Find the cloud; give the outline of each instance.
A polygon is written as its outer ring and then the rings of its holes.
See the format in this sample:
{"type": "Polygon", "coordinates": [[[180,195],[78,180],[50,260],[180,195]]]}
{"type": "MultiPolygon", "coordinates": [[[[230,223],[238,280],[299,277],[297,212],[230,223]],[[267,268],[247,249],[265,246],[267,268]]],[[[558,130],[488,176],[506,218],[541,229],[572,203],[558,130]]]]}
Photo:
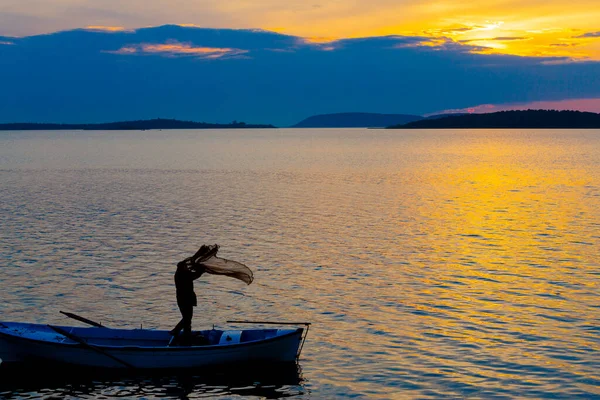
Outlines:
{"type": "MultiPolygon", "coordinates": [[[[443,37],[413,36],[391,35],[388,36],[374,37],[347,39],[343,39],[330,43],[339,48],[344,48],[358,50],[370,50],[393,49],[411,48],[426,47],[431,49],[437,47],[443,48],[448,42],[454,42],[450,39],[443,37]]],[[[463,46],[466,50],[468,46],[463,46]]]]}
{"type": "Polygon", "coordinates": [[[463,35],[473,31],[476,31],[485,28],[481,25],[475,25],[471,26],[450,27],[438,29],[427,29],[422,32],[428,36],[441,36],[446,35],[450,36],[463,35]]]}
{"type": "Polygon", "coordinates": [[[8,41],[6,41],[0,40],[0,45],[14,45],[14,42],[8,41]]]}
{"type": "Polygon", "coordinates": [[[115,32],[134,32],[134,30],[127,29],[123,27],[117,26],[88,26],[83,29],[85,30],[95,32],[108,32],[106,33],[115,32]]]}
{"type": "Polygon", "coordinates": [[[528,40],[532,39],[530,37],[514,36],[505,36],[501,37],[481,38],[467,39],[463,39],[458,41],[458,42],[463,43],[480,42],[491,41],[519,41],[528,40]]]}
{"type": "MultiPolygon", "coordinates": [[[[336,43],[339,39],[334,38],[320,37],[309,37],[307,38],[299,38],[298,42],[299,46],[311,46],[316,49],[323,51],[333,51],[337,48],[336,43]]],[[[273,51],[293,51],[293,49],[276,49],[273,51]]]]}
{"type": "Polygon", "coordinates": [[[467,32],[480,29],[483,26],[476,25],[475,26],[467,27],[463,27],[444,29],[440,31],[443,33],[460,33],[467,32]]]}
{"type": "MultiPolygon", "coordinates": [[[[348,49],[356,50],[360,49],[367,50],[396,49],[426,47],[432,49],[441,49],[448,45],[453,40],[443,37],[413,36],[392,35],[387,36],[347,39],[321,38],[300,38],[298,43],[300,47],[305,46],[324,51],[330,51],[348,49]]],[[[462,50],[467,51],[473,50],[475,46],[462,46],[457,44],[462,50]]]]}
{"type": "Polygon", "coordinates": [[[170,57],[182,57],[189,56],[208,59],[215,59],[225,57],[231,57],[241,55],[247,53],[247,50],[228,48],[199,47],[189,43],[180,43],[176,41],[168,41],[170,42],[156,44],[146,43],[124,46],[115,51],[106,51],[109,53],[124,55],[160,55],[170,57]]]}
{"type": "Polygon", "coordinates": [[[575,36],[572,38],[579,38],[577,39],[586,38],[600,38],[600,31],[596,32],[588,32],[581,35],[575,36]]]}
{"type": "Polygon", "coordinates": [[[500,41],[505,41],[524,40],[528,40],[532,39],[528,37],[512,36],[506,36],[502,37],[496,37],[489,40],[500,41]]]}
{"type": "Polygon", "coordinates": [[[558,100],[568,98],[600,98],[600,62],[573,62],[563,57],[526,57],[484,53],[485,47],[457,41],[445,36],[399,35],[336,40],[325,42],[260,30],[214,29],[167,25],[126,31],[111,31],[79,29],[23,38],[0,37],[0,41],[14,42],[14,46],[0,46],[0,75],[4,79],[0,99],[0,121],[65,122],[86,122],[163,117],[216,122],[241,121],[289,126],[307,115],[351,111],[390,113],[422,114],[438,110],[463,109],[473,104],[522,104],[543,100],[558,100]],[[220,62],[197,62],[198,59],[218,59],[220,62]]]}
{"type": "MultiPolygon", "coordinates": [[[[532,41],[522,45],[517,42],[493,49],[495,53],[530,55],[557,39],[557,31],[568,32],[568,36],[596,30],[600,12],[597,0],[578,0],[567,3],[562,0],[547,0],[530,2],[507,0],[493,0],[489,2],[478,2],[459,0],[437,0],[427,1],[411,0],[333,1],[315,3],[303,0],[228,0],[177,1],[175,5],[164,0],[18,0],[0,1],[0,34],[21,36],[48,33],[87,26],[96,27],[124,27],[128,29],[161,25],[169,22],[183,25],[210,28],[257,28],[271,29],[303,37],[326,37],[349,38],[395,34],[441,36],[464,39],[472,39],[482,36],[492,37],[533,36],[532,41]]],[[[576,56],[583,52],[588,56],[600,59],[600,52],[597,47],[583,46],[579,52],[567,48],[561,53],[576,56]]]]}
{"type": "Polygon", "coordinates": [[[554,65],[575,64],[585,64],[591,61],[588,59],[581,58],[565,57],[556,57],[551,59],[545,60],[541,63],[544,65],[554,65]]]}
{"type": "Polygon", "coordinates": [[[316,44],[331,43],[336,41],[340,39],[339,38],[327,37],[305,37],[307,38],[302,38],[302,42],[304,43],[311,44],[316,44]]]}

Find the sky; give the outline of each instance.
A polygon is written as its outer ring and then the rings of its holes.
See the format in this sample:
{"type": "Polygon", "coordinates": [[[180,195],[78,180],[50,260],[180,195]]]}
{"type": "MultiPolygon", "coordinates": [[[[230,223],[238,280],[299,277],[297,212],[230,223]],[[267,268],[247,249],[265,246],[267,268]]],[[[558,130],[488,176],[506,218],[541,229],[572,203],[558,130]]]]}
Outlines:
{"type": "Polygon", "coordinates": [[[489,0],[483,1],[459,0],[372,0],[367,2],[356,0],[227,0],[168,0],[0,0],[0,34],[11,36],[24,36],[92,26],[120,27],[130,29],[168,24],[188,24],[211,28],[223,28],[262,29],[319,40],[394,35],[423,36],[446,36],[489,48],[485,51],[524,55],[566,55],[571,57],[600,59],[600,9],[596,0],[528,0],[489,0]]]}
{"type": "Polygon", "coordinates": [[[6,89],[0,96],[0,122],[13,122],[14,118],[53,122],[87,122],[80,119],[103,121],[126,116],[145,118],[158,114],[209,122],[230,120],[287,125],[317,113],[358,111],[426,115],[441,112],[487,112],[492,110],[543,107],[600,112],[600,8],[595,0],[558,1],[468,0],[376,0],[366,1],[232,0],[224,1],[141,0],[0,0],[0,77],[6,89]],[[136,98],[135,93],[147,93],[145,99],[136,98]]]}

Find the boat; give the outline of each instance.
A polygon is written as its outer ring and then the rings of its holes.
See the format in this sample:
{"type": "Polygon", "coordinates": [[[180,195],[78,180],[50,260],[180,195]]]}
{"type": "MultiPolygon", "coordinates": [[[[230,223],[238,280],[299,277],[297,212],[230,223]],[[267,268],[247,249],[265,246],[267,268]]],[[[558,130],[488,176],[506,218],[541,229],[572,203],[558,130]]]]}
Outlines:
{"type": "Polygon", "coordinates": [[[251,323],[259,325],[278,325],[282,327],[221,330],[217,329],[194,331],[191,340],[180,345],[167,330],[141,329],[124,329],[108,328],[96,323],[91,327],[84,327],[17,322],[0,322],[0,358],[3,364],[9,364],[38,362],[55,363],[68,366],[115,369],[152,370],[201,368],[237,364],[260,364],[264,365],[294,362],[298,360],[311,323],[290,323],[239,321],[227,321],[233,323],[251,323]],[[291,328],[285,326],[305,324],[305,326],[291,328]]]}

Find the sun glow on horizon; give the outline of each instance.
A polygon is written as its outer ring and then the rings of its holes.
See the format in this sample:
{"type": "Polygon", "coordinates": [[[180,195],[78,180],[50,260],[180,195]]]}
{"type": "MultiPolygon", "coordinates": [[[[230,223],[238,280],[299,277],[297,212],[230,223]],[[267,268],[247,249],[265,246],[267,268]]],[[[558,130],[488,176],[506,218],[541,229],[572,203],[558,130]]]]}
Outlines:
{"type": "Polygon", "coordinates": [[[521,56],[548,57],[565,57],[580,59],[600,60],[600,35],[596,21],[600,19],[600,9],[593,7],[591,0],[583,0],[590,5],[566,9],[564,5],[554,0],[550,0],[541,6],[525,6],[512,1],[493,1],[490,6],[458,4],[452,1],[441,1],[415,6],[408,5],[396,6],[390,5],[386,13],[375,12],[349,17],[345,20],[328,20],[322,24],[318,20],[310,25],[297,26],[292,24],[274,29],[278,32],[313,38],[353,38],[395,35],[441,37],[463,44],[473,45],[479,49],[473,51],[491,54],[505,54],[521,56]],[[401,16],[398,22],[388,23],[394,15],[401,16]],[[548,10],[540,17],[540,9],[548,10]],[[376,17],[380,24],[372,23],[376,17]]]}

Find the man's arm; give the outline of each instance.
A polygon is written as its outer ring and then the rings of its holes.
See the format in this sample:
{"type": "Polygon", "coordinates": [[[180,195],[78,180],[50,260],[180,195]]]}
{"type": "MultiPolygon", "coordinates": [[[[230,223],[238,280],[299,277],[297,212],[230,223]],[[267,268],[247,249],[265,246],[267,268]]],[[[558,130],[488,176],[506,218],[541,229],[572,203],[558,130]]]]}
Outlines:
{"type": "Polygon", "coordinates": [[[193,260],[197,260],[196,259],[202,256],[209,251],[209,247],[205,245],[202,245],[198,251],[191,257],[189,257],[193,260]]]}
{"type": "Polygon", "coordinates": [[[189,269],[191,273],[192,280],[194,280],[198,278],[204,274],[205,270],[204,266],[203,266],[200,264],[195,264],[191,266],[190,265],[189,269]]]}
{"type": "Polygon", "coordinates": [[[215,244],[215,245],[208,246],[206,245],[202,245],[201,247],[191,258],[195,264],[198,260],[205,260],[213,256],[218,252],[219,248],[219,246],[215,244]]]}

